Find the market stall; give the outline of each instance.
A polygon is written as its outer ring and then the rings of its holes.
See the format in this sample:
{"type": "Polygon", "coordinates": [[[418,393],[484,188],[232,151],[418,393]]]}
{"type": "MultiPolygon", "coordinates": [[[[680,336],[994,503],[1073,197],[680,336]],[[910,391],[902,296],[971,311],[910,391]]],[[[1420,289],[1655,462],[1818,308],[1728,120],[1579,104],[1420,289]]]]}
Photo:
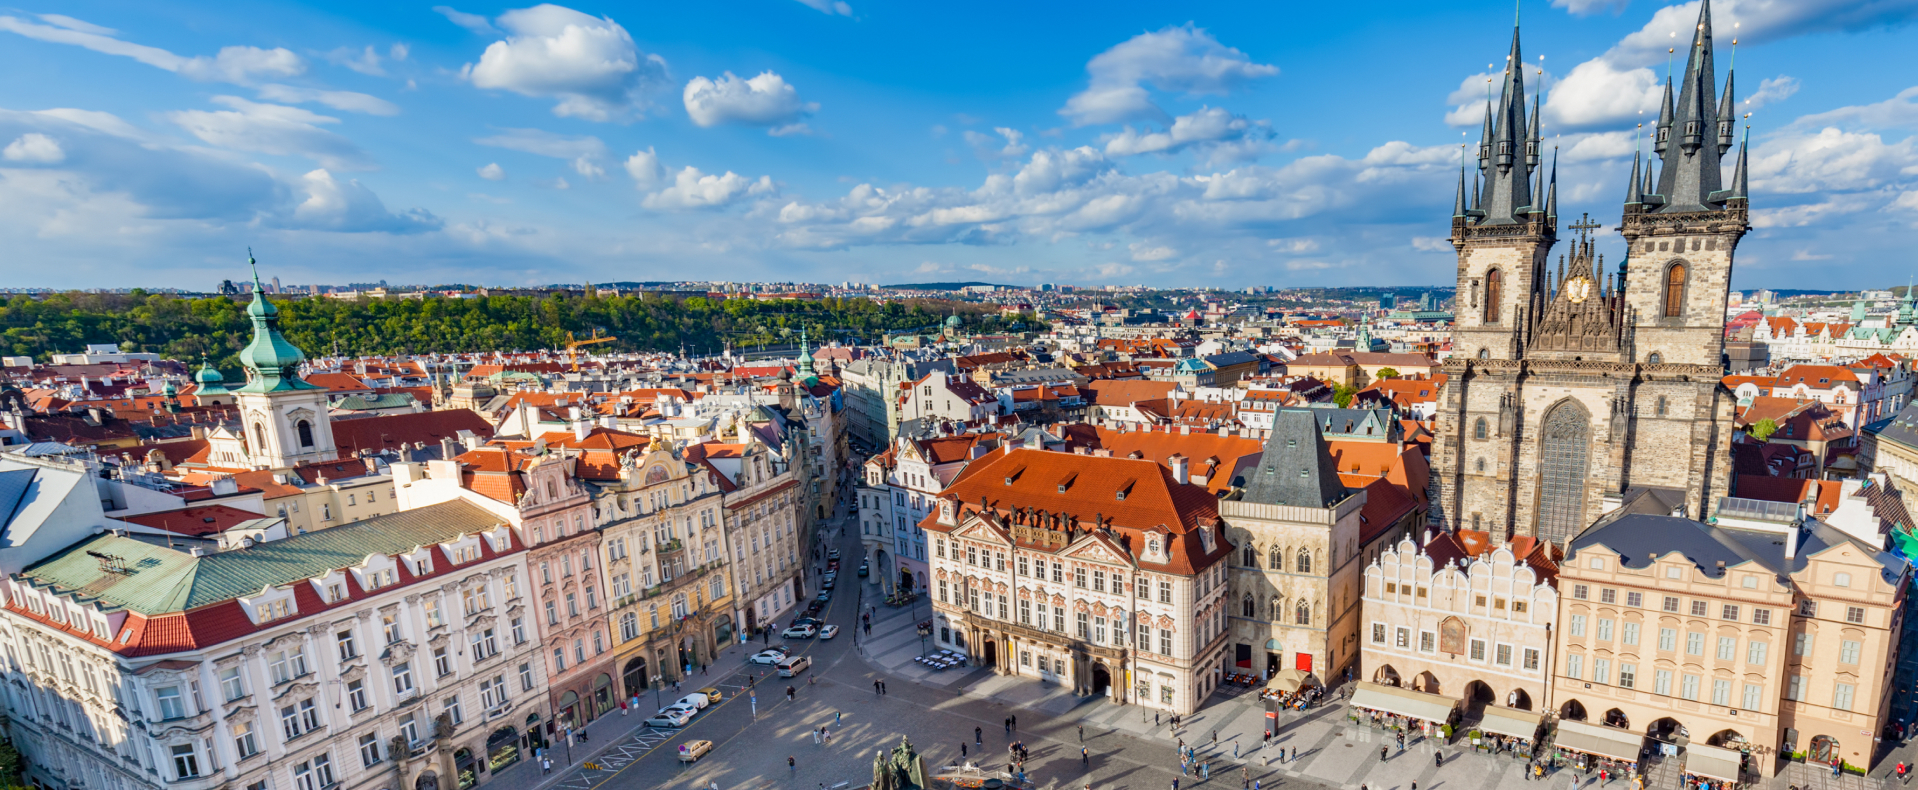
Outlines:
{"type": "Polygon", "coordinates": [[[1442,726],[1450,722],[1456,711],[1457,699],[1366,681],[1358,681],[1348,703],[1353,721],[1394,729],[1403,729],[1409,733],[1415,730],[1429,737],[1440,737],[1442,726]]]}
{"type": "Polygon", "coordinates": [[[1691,744],[1684,747],[1685,757],[1684,771],[1687,777],[1712,783],[1713,787],[1734,787],[1740,780],[1743,753],[1736,750],[1700,744],[1691,744]]]}
{"type": "Polygon", "coordinates": [[[1607,769],[1616,773],[1635,774],[1644,736],[1638,732],[1572,720],[1560,720],[1553,741],[1559,760],[1574,765],[1583,770],[1607,769]]]}
{"type": "Polygon", "coordinates": [[[1482,734],[1479,743],[1472,744],[1482,751],[1512,754],[1528,760],[1532,756],[1542,719],[1542,714],[1522,710],[1491,705],[1486,705],[1478,728],[1482,734]]]}

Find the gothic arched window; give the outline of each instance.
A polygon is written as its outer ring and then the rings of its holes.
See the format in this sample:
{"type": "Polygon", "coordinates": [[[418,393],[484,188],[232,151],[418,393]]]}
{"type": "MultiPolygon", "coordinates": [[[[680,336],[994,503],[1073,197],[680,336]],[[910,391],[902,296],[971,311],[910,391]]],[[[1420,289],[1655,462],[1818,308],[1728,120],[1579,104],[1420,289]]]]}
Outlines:
{"type": "Polygon", "coordinates": [[[1258,567],[1256,548],[1249,543],[1242,548],[1242,564],[1248,567],[1258,567]]]}
{"type": "Polygon", "coordinates": [[[1668,404],[1666,396],[1658,396],[1656,403],[1656,414],[1661,417],[1666,416],[1668,411],[1668,404]]]}
{"type": "Polygon", "coordinates": [[[1486,297],[1483,322],[1488,323],[1498,323],[1500,319],[1500,305],[1502,290],[1502,272],[1496,268],[1487,272],[1485,289],[1486,297]]]}
{"type": "Polygon", "coordinates": [[[1481,348],[1477,354],[1478,359],[1484,360],[1485,359],[1489,359],[1489,348],[1481,348]]]}
{"type": "Polygon", "coordinates": [[[314,446],[314,441],[311,423],[306,420],[301,420],[295,424],[300,446],[304,448],[310,448],[314,446]]]}
{"type": "Polygon", "coordinates": [[[1269,566],[1276,570],[1282,571],[1284,566],[1283,555],[1282,550],[1277,546],[1273,546],[1269,551],[1269,566]]]}
{"type": "Polygon", "coordinates": [[[266,431],[262,423],[256,422],[253,428],[253,440],[256,451],[264,453],[267,450],[266,431]]]}
{"type": "Polygon", "coordinates": [[[1662,354],[1659,352],[1651,352],[1648,356],[1646,362],[1653,365],[1662,364],[1662,354]]]}
{"type": "Polygon", "coordinates": [[[1244,617],[1251,618],[1256,618],[1254,598],[1248,593],[1242,597],[1242,613],[1244,617]]]}
{"type": "Polygon", "coordinates": [[[1302,547],[1299,551],[1296,558],[1295,569],[1299,573],[1312,573],[1312,560],[1311,555],[1308,550],[1302,547]]]}
{"type": "Polygon", "coordinates": [[[1308,603],[1305,599],[1300,599],[1295,606],[1295,624],[1303,626],[1307,626],[1311,625],[1311,611],[1308,603]]]}
{"type": "Polygon", "coordinates": [[[1681,263],[1674,263],[1668,270],[1665,286],[1663,305],[1663,317],[1677,317],[1682,314],[1687,274],[1686,266],[1681,263]]]}
{"type": "Polygon", "coordinates": [[[1485,418],[1481,417],[1476,419],[1474,426],[1474,439],[1485,440],[1488,436],[1488,423],[1485,418]]]}
{"type": "Polygon", "coordinates": [[[1283,603],[1281,599],[1274,597],[1269,603],[1270,616],[1269,619],[1276,622],[1282,622],[1283,618],[1283,603]]]}

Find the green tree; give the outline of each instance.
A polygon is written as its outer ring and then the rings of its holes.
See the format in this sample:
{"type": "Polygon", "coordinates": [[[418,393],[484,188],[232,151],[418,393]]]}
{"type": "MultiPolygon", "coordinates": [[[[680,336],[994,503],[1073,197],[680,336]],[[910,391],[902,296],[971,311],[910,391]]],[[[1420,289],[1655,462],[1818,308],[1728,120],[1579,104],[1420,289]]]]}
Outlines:
{"type": "Polygon", "coordinates": [[[1334,401],[1337,406],[1341,408],[1349,408],[1357,392],[1357,388],[1347,385],[1336,385],[1334,388],[1334,401]]]}
{"type": "Polygon", "coordinates": [[[1772,418],[1762,418],[1748,427],[1747,432],[1753,437],[1761,441],[1765,441],[1778,430],[1779,426],[1772,418]]]}
{"type": "Polygon", "coordinates": [[[1380,379],[1390,379],[1399,377],[1401,374],[1395,369],[1388,366],[1377,371],[1375,378],[1380,379]]]}

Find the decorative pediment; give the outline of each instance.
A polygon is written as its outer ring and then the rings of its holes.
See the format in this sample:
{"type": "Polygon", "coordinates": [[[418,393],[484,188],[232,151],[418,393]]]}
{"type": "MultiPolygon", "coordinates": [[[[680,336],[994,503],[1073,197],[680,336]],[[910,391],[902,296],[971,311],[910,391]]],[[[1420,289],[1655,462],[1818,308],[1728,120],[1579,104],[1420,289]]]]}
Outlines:
{"type": "Polygon", "coordinates": [[[283,699],[297,698],[311,695],[318,690],[318,684],[309,681],[291,683],[283,687],[279,693],[273,697],[276,702],[283,699]]]}
{"type": "Polygon", "coordinates": [[[283,649],[300,646],[304,644],[301,631],[291,631],[267,641],[263,646],[267,649],[283,649]]]}
{"type": "Polygon", "coordinates": [[[955,536],[975,540],[986,541],[1002,545],[1010,543],[999,530],[983,521],[979,520],[970,520],[958,529],[955,536]]]}
{"type": "Polygon", "coordinates": [[[442,646],[450,639],[450,630],[442,626],[436,629],[437,633],[427,640],[428,644],[436,646],[442,646]]]}
{"type": "Polygon", "coordinates": [[[1090,607],[1087,601],[1080,599],[1076,599],[1073,603],[1073,611],[1083,613],[1090,612],[1090,607]]]}
{"type": "Polygon", "coordinates": [[[1061,556],[1073,559],[1112,564],[1126,564],[1126,559],[1114,551],[1099,538],[1095,536],[1088,536],[1064,551],[1061,556]]]}
{"type": "Polygon", "coordinates": [[[1107,613],[1107,608],[1103,602],[1095,602],[1091,609],[1092,613],[1098,616],[1105,616],[1107,613]]]}
{"type": "Polygon", "coordinates": [[[417,647],[408,641],[400,641],[391,645],[380,657],[381,662],[386,666],[391,667],[408,660],[416,653],[417,647]]]}
{"type": "Polygon", "coordinates": [[[1174,619],[1167,615],[1161,614],[1158,618],[1158,627],[1165,630],[1176,630],[1174,619]]]}
{"type": "Polygon", "coordinates": [[[1051,601],[1053,606],[1058,607],[1063,607],[1065,604],[1065,599],[1062,595],[1055,593],[1052,597],[1051,601]]]}
{"type": "Polygon", "coordinates": [[[301,420],[313,420],[316,415],[314,411],[303,407],[291,409],[287,413],[290,422],[297,422],[301,420]]]}
{"type": "Polygon", "coordinates": [[[366,676],[367,670],[365,664],[356,662],[340,671],[340,679],[345,682],[362,679],[366,676]]]}
{"type": "Polygon", "coordinates": [[[493,627],[497,620],[497,616],[489,613],[482,613],[473,618],[467,625],[468,630],[477,629],[484,629],[493,627]]]}
{"type": "Polygon", "coordinates": [[[1574,243],[1568,271],[1566,259],[1562,257],[1557,278],[1549,292],[1553,294],[1549,306],[1535,302],[1532,308],[1537,328],[1528,345],[1528,350],[1600,353],[1618,353],[1626,329],[1628,308],[1621,293],[1600,283],[1603,257],[1594,257],[1592,240],[1582,233],[1580,239],[1574,243]]]}
{"type": "Polygon", "coordinates": [[[257,718],[257,707],[250,704],[232,706],[226,712],[223,718],[230,726],[253,723],[257,718]]]}

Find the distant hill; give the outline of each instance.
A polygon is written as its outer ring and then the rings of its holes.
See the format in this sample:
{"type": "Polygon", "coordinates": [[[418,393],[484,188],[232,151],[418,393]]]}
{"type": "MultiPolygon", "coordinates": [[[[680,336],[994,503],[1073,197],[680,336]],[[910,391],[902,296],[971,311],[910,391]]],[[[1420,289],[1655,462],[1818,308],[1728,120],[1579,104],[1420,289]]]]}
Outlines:
{"type": "Polygon", "coordinates": [[[991,286],[1003,288],[1018,288],[1022,286],[1014,286],[972,281],[968,282],[909,283],[883,285],[882,288],[914,290],[958,290],[971,286],[991,286]]]}

